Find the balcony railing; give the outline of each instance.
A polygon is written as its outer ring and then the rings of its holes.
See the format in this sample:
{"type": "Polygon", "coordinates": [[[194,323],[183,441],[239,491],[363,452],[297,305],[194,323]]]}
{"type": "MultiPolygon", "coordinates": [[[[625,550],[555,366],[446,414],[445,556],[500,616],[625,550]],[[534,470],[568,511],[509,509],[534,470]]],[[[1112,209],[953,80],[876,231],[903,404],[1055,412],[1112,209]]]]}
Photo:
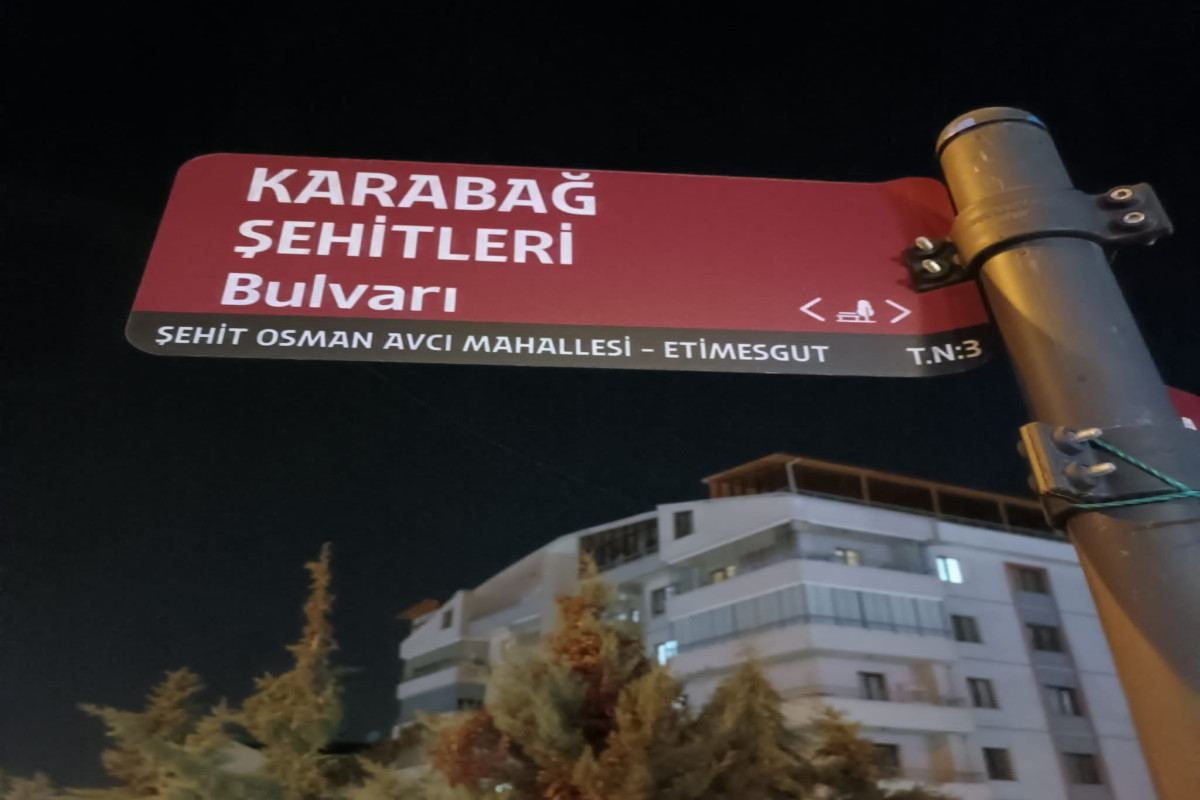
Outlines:
{"type": "MultiPolygon", "coordinates": [[[[868,562],[847,565],[858,567],[881,569],[905,572],[912,574],[933,574],[927,565],[897,560],[878,562],[868,562]]],[[[848,563],[845,559],[825,553],[813,554],[800,551],[795,557],[805,560],[847,564],[848,563]]]]}
{"type": "Polygon", "coordinates": [[[489,669],[486,663],[480,660],[467,660],[455,659],[453,660],[444,660],[414,668],[409,675],[405,677],[404,682],[412,681],[431,674],[457,668],[459,672],[460,679],[471,680],[487,680],[489,669]]]}
{"type": "Polygon", "coordinates": [[[953,707],[966,707],[966,698],[945,696],[939,693],[916,687],[889,687],[882,696],[868,693],[861,687],[843,686],[811,685],[788,690],[780,693],[784,699],[833,697],[834,698],[868,700],[884,702],[913,703],[953,707]]]}
{"type": "MultiPolygon", "coordinates": [[[[675,583],[675,595],[682,595],[745,575],[750,574],[786,561],[795,560],[847,564],[845,560],[828,553],[807,553],[798,548],[782,548],[768,554],[736,562],[733,576],[717,580],[710,577],[694,582],[682,580],[675,583]]],[[[926,565],[915,565],[898,560],[884,562],[853,564],[854,568],[881,569],[924,575],[932,574],[926,565]]]]}
{"type": "Polygon", "coordinates": [[[923,769],[913,769],[902,767],[879,767],[881,779],[892,781],[905,781],[931,785],[967,783],[985,783],[985,777],[981,772],[951,770],[923,769]]]}
{"type": "Polygon", "coordinates": [[[1038,504],[1029,499],[1007,496],[785,454],[774,454],[704,479],[710,490],[710,497],[715,498],[782,492],[793,492],[920,514],[962,523],[1059,541],[1067,541],[1062,532],[1049,529],[1038,504]]]}
{"type": "Polygon", "coordinates": [[[901,624],[890,622],[805,613],[789,616],[770,622],[752,626],[740,627],[735,623],[732,630],[716,635],[685,642],[681,640],[678,646],[679,652],[685,652],[724,641],[771,629],[803,624],[825,624],[931,637],[948,638],[950,633],[944,628],[901,624]]]}

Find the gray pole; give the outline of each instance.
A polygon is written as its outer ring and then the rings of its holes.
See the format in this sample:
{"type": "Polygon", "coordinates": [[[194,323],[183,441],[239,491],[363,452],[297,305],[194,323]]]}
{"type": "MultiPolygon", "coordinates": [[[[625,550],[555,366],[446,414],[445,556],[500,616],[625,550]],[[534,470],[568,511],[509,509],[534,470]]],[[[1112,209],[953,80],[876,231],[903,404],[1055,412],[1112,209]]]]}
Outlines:
{"type": "MultiPolygon", "coordinates": [[[[1200,437],[1184,430],[1098,242],[1046,226],[1043,232],[998,244],[983,254],[979,280],[1007,348],[1034,420],[1056,426],[1126,430],[1122,448],[1194,489],[1200,487],[1200,437]]],[[[1066,522],[1100,616],[1160,800],[1190,800],[1200,796],[1200,498],[1073,513],[1066,522]]],[[[989,107],[962,116],[949,125],[938,140],[938,153],[960,220],[966,211],[986,229],[989,217],[1038,212],[1038,200],[1073,188],[1052,139],[1040,121],[1023,110],[989,107]],[[1034,201],[1014,206],[1011,197],[1034,201]]],[[[1113,494],[1124,494],[1122,480],[1145,477],[1118,460],[1113,494]]]]}

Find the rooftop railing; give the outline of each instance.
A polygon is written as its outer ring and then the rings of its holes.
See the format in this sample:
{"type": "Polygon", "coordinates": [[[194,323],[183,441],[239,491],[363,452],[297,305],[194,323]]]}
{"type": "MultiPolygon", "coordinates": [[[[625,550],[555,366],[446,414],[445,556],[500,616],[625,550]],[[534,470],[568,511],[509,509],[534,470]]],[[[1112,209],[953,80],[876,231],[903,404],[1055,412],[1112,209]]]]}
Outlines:
{"type": "Polygon", "coordinates": [[[1061,541],[1066,541],[1063,533],[1049,528],[1039,505],[1033,500],[992,493],[811,459],[775,454],[706,478],[711,497],[716,498],[790,491],[931,516],[950,521],[1061,541]]]}

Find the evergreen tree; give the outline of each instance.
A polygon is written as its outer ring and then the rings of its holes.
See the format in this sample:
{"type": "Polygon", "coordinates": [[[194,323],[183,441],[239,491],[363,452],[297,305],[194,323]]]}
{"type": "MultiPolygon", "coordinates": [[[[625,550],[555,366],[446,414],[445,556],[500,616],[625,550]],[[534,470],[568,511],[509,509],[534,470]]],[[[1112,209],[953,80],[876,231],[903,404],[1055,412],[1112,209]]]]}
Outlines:
{"type": "Polygon", "coordinates": [[[437,737],[431,759],[433,770],[420,800],[479,800],[486,797],[513,800],[790,800],[935,800],[942,796],[921,788],[891,792],[880,787],[876,747],[858,735],[858,727],[830,709],[816,720],[808,737],[788,730],[780,697],[756,664],[742,665],[723,681],[697,719],[687,714],[678,682],[645,656],[637,628],[608,619],[613,591],[591,571],[586,571],[577,595],[558,598],[559,620],[540,650],[505,659],[494,668],[483,709],[454,717],[437,737]]]}
{"type": "Polygon", "coordinates": [[[256,681],[256,692],[235,710],[221,703],[202,717],[194,711],[194,699],[202,688],[198,677],[184,669],[171,674],[152,692],[145,711],[133,712],[87,705],[85,711],[104,720],[115,746],[104,754],[105,767],[120,785],[113,789],[79,791],[79,796],[93,800],[136,800],[150,796],[167,800],[331,800],[336,794],[331,766],[320,751],[331,740],[340,721],[340,699],[330,657],[335,648],[329,616],[332,603],[330,588],[330,548],[325,544],[317,561],[305,565],[311,575],[311,590],[304,607],[304,627],[300,642],[289,647],[294,657],[293,669],[278,676],[267,675],[256,681]],[[238,739],[252,738],[264,762],[260,775],[229,770],[233,749],[243,746],[238,739]]]}
{"type": "Polygon", "coordinates": [[[811,724],[809,736],[811,744],[808,756],[819,791],[817,796],[825,800],[948,800],[945,795],[920,787],[896,790],[887,790],[879,786],[880,773],[877,750],[873,744],[859,735],[860,725],[849,720],[840,711],[827,707],[811,724]]]}
{"type": "Polygon", "coordinates": [[[0,776],[0,800],[63,800],[63,796],[56,791],[51,781],[45,774],[37,773],[31,778],[23,778],[0,776]]]}
{"type": "MultiPolygon", "coordinates": [[[[181,745],[194,728],[199,716],[197,697],[205,688],[199,676],[185,667],[166,674],[165,678],[151,690],[145,709],[140,712],[125,712],[120,718],[120,725],[112,730],[121,732],[114,736],[115,745],[102,753],[101,760],[106,772],[118,787],[111,796],[138,798],[158,796],[164,765],[146,749],[145,742],[150,739],[157,739],[170,744],[181,745]]],[[[90,705],[82,705],[83,711],[107,721],[118,720],[113,710],[90,705]]]]}
{"type": "MultiPolygon", "coordinates": [[[[157,766],[157,779],[152,797],[168,800],[283,800],[283,793],[278,783],[266,777],[229,771],[230,748],[237,745],[227,732],[225,727],[233,723],[233,715],[222,705],[198,722],[194,731],[181,743],[174,743],[147,731],[138,713],[105,708],[97,710],[108,727],[110,737],[137,752],[157,766]]],[[[79,790],[75,793],[86,800],[136,800],[137,796],[122,788],[97,790],[79,790]]]]}
{"type": "Polygon", "coordinates": [[[585,565],[578,594],[558,598],[559,620],[541,650],[506,659],[494,668],[484,709],[471,714],[441,735],[433,752],[433,763],[450,785],[480,797],[547,798],[551,800],[664,799],[678,762],[664,756],[663,741],[682,736],[685,723],[678,685],[646,657],[637,627],[605,618],[612,601],[612,589],[595,575],[594,565],[585,565]]]}
{"type": "Polygon", "coordinates": [[[336,649],[330,617],[333,598],[331,593],[330,546],[327,542],[321,549],[318,559],[305,565],[311,577],[310,592],[303,609],[304,625],[300,640],[288,648],[295,660],[292,669],[280,675],[266,675],[256,680],[256,692],[243,703],[238,720],[262,747],[265,774],[280,783],[285,800],[316,800],[329,793],[331,787],[320,750],[331,741],[341,722],[340,690],[330,658],[336,649]]]}
{"type": "Polygon", "coordinates": [[[709,752],[711,778],[701,795],[714,800],[752,798],[767,800],[808,797],[813,783],[812,770],[802,754],[802,738],[787,727],[781,706],[783,700],[754,661],[748,661],[741,665],[719,685],[697,720],[696,738],[709,752]]]}
{"type": "MultiPolygon", "coordinates": [[[[557,624],[539,649],[503,659],[494,669],[483,709],[425,723],[432,734],[431,769],[411,779],[366,761],[342,760],[342,770],[323,752],[340,722],[339,689],[330,658],[336,647],[331,629],[330,552],[327,544],[316,561],[306,565],[312,579],[300,641],[289,647],[295,662],[289,672],[256,680],[256,691],[238,710],[220,704],[202,717],[194,708],[201,681],[186,669],[171,673],[151,693],[144,711],[132,712],[88,706],[86,711],[104,720],[115,745],[104,754],[105,767],[120,786],[69,795],[94,800],[489,800],[840,800],[934,800],[943,796],[920,788],[891,792],[880,787],[876,748],[841,714],[827,709],[803,737],[787,728],[779,697],[757,664],[744,664],[725,679],[696,719],[689,713],[678,681],[646,656],[637,627],[612,619],[613,590],[587,564],[577,594],[559,598],[557,624]],[[237,731],[252,737],[264,762],[254,775],[228,769],[237,731]]],[[[1,800],[53,800],[58,797],[44,777],[11,782],[1,800]]]]}
{"type": "Polygon", "coordinates": [[[573,776],[587,800],[601,800],[605,798],[630,798],[634,800],[689,800],[701,796],[700,789],[709,785],[715,773],[716,765],[706,744],[695,737],[691,717],[685,712],[680,685],[665,668],[654,665],[649,672],[634,679],[621,690],[617,700],[614,724],[603,751],[597,757],[587,750],[576,765],[573,776]]]}

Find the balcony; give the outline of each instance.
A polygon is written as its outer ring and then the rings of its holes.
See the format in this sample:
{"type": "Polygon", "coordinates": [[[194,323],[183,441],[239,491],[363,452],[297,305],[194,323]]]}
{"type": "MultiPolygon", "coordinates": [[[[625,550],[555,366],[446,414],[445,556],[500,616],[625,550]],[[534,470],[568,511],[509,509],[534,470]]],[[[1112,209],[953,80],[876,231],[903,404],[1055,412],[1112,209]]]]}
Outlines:
{"type": "Polygon", "coordinates": [[[901,767],[884,773],[882,784],[892,791],[912,788],[919,785],[933,788],[957,800],[994,800],[994,795],[985,775],[979,772],[914,768],[901,767]]]}
{"type": "Polygon", "coordinates": [[[874,628],[857,623],[850,625],[831,617],[803,614],[750,629],[741,629],[704,639],[679,640],[677,655],[671,661],[672,670],[681,677],[690,678],[708,674],[720,674],[745,661],[748,653],[761,660],[796,658],[815,653],[844,654],[926,662],[948,663],[958,659],[954,645],[945,632],[921,627],[901,628],[894,626],[874,628]]]}
{"type": "Polygon", "coordinates": [[[818,713],[821,706],[830,706],[843,712],[852,719],[870,728],[906,730],[930,733],[967,733],[974,730],[973,718],[962,698],[945,697],[915,689],[892,691],[884,698],[867,697],[859,688],[844,687],[814,686],[784,692],[784,711],[789,720],[799,723],[805,722],[818,713]]]}
{"type": "Polygon", "coordinates": [[[734,540],[676,563],[672,570],[673,590],[666,611],[674,619],[800,583],[819,583],[833,586],[939,599],[945,590],[931,574],[920,541],[840,528],[810,522],[792,521],[737,536],[734,540]]]}
{"type": "Polygon", "coordinates": [[[954,707],[967,707],[967,700],[961,697],[944,696],[939,693],[917,687],[889,687],[884,698],[869,697],[861,687],[841,686],[831,686],[822,684],[795,688],[780,693],[785,700],[801,698],[834,698],[868,700],[877,700],[881,702],[904,703],[913,703],[954,707]]]}
{"type": "Polygon", "coordinates": [[[787,561],[819,562],[859,568],[923,575],[931,574],[919,542],[808,523],[792,522],[738,537],[735,541],[691,558],[675,567],[674,595],[681,596],[727,580],[761,571],[787,561]]]}
{"type": "Polygon", "coordinates": [[[443,663],[436,665],[430,665],[430,669],[420,671],[412,677],[397,684],[396,697],[401,700],[423,694],[443,687],[464,683],[485,683],[489,675],[490,671],[486,664],[474,662],[459,662],[447,664],[443,663]]]}
{"type": "MultiPolygon", "coordinates": [[[[924,637],[943,642],[948,638],[944,628],[936,628],[891,624],[875,623],[871,621],[852,620],[831,616],[804,613],[749,628],[735,629],[726,633],[715,635],[707,638],[684,642],[678,645],[679,652],[683,653],[700,649],[724,642],[739,640],[749,636],[780,629],[806,625],[821,626],[833,626],[855,630],[881,631],[912,636],[924,637]]],[[[925,646],[936,650],[938,645],[930,644],[925,646]]],[[[944,660],[935,658],[931,654],[930,660],[944,660]]],[[[866,646],[867,652],[872,648],[866,646]]]]}
{"type": "Polygon", "coordinates": [[[902,767],[897,769],[881,770],[881,776],[885,781],[900,783],[915,783],[927,785],[938,785],[955,783],[970,784],[977,784],[987,782],[983,772],[929,769],[915,769],[902,767]]]}
{"type": "Polygon", "coordinates": [[[499,628],[516,626],[539,618],[545,606],[544,595],[536,590],[523,595],[518,603],[490,612],[486,615],[474,616],[466,623],[464,635],[464,639],[487,640],[499,628]]]}
{"type": "MultiPolygon", "coordinates": [[[[803,584],[817,584],[871,593],[879,592],[925,598],[936,601],[943,595],[943,587],[934,576],[902,571],[892,571],[863,566],[850,566],[833,560],[815,560],[792,556],[743,573],[739,572],[725,579],[673,595],[668,599],[668,615],[675,620],[712,609],[737,603],[742,600],[780,591],[803,584]]],[[[910,630],[903,617],[894,624],[888,621],[869,622],[863,627],[878,627],[896,632],[923,633],[919,630],[910,630]]],[[[844,624],[859,625],[857,616],[825,620],[808,620],[796,618],[797,622],[817,621],[844,624]]],[[[925,627],[944,629],[944,621],[939,617],[934,624],[927,619],[925,627]]],[[[806,607],[807,612],[820,616],[826,612],[806,607]]],[[[789,615],[785,613],[779,622],[786,624],[789,615]]],[[[682,641],[689,637],[678,637],[682,641]]]]}

